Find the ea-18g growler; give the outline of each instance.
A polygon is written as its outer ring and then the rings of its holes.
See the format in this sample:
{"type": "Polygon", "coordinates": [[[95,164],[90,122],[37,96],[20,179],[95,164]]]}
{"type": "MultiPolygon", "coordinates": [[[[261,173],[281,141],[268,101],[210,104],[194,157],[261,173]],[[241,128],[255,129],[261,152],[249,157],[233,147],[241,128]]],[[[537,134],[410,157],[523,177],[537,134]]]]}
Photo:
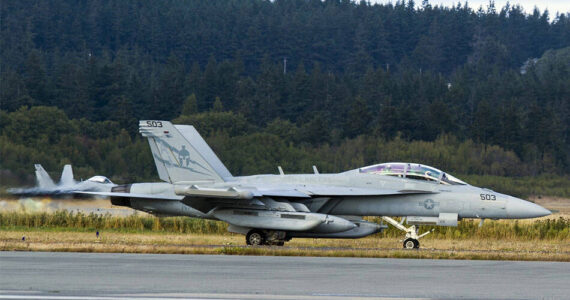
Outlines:
{"type": "Polygon", "coordinates": [[[550,211],[536,204],[491,190],[473,186],[445,172],[423,164],[395,162],[379,164],[333,174],[322,174],[313,166],[313,174],[285,174],[280,167],[277,175],[233,176],[222,163],[193,126],[172,124],[166,121],[144,120],[139,123],[139,131],[149,142],[159,176],[165,183],[139,183],[115,186],[110,193],[95,193],[110,196],[113,204],[124,206],[158,215],[196,217],[223,221],[229,223],[228,231],[244,234],[247,245],[282,245],[293,238],[359,238],[380,232],[387,227],[384,223],[380,224],[363,220],[363,216],[380,216],[385,221],[405,232],[403,243],[404,248],[419,248],[419,239],[430,232],[419,234],[417,226],[425,224],[444,226],[457,226],[459,220],[466,218],[489,219],[511,219],[534,218],[549,215],[550,211]],[[403,217],[400,223],[391,217],[403,217]]]}

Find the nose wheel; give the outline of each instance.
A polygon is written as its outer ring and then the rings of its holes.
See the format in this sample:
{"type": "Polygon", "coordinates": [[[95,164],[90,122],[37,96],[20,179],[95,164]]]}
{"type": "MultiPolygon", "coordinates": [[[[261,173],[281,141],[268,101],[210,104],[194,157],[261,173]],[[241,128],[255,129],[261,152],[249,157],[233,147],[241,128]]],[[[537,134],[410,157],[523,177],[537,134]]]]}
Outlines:
{"type": "Polygon", "coordinates": [[[419,239],[425,236],[434,230],[428,231],[420,235],[418,233],[419,228],[414,225],[406,228],[403,224],[406,218],[402,218],[402,222],[398,222],[392,218],[383,216],[382,219],[386,221],[397,228],[405,232],[406,232],[405,237],[403,244],[403,248],[408,249],[418,249],[420,246],[419,239]]]}
{"type": "Polygon", "coordinates": [[[420,245],[419,241],[417,239],[407,238],[403,243],[403,248],[408,249],[418,249],[420,245]]]}

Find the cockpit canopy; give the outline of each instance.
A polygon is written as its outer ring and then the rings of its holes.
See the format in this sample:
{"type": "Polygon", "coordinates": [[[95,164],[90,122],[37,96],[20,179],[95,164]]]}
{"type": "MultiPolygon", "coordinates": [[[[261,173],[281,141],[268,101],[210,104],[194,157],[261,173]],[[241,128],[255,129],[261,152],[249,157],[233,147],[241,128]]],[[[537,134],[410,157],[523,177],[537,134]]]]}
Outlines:
{"type": "Polygon", "coordinates": [[[364,167],[359,169],[359,172],[364,173],[369,173],[381,175],[393,176],[410,178],[411,179],[422,180],[439,182],[443,184],[454,185],[466,185],[467,183],[453,176],[435,168],[425,165],[413,163],[407,163],[396,162],[392,163],[385,163],[364,167]]]}
{"type": "Polygon", "coordinates": [[[94,176],[88,179],[88,181],[99,183],[108,184],[113,184],[107,177],[98,175],[99,176],[94,176]]]}

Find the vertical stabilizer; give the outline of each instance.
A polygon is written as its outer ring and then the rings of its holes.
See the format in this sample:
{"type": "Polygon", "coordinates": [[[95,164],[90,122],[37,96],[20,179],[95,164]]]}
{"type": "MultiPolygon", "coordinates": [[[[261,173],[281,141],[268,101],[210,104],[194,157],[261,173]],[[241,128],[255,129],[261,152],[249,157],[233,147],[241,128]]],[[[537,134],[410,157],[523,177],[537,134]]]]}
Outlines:
{"type": "Polygon", "coordinates": [[[49,175],[41,165],[42,164],[36,164],[34,165],[36,170],[36,172],[35,170],[37,185],[41,188],[50,188],[55,187],[55,184],[49,175]]]}
{"type": "Polygon", "coordinates": [[[163,159],[162,159],[158,146],[158,145],[154,137],[148,137],[148,140],[149,144],[157,170],[160,179],[167,182],[171,182],[171,180],[165,164],[168,163],[163,159]]]}
{"type": "Polygon", "coordinates": [[[233,177],[230,173],[195,129],[193,126],[183,125],[174,125],[167,121],[144,120],[139,122],[139,131],[143,136],[148,138],[149,143],[160,178],[165,181],[173,183],[185,181],[204,181],[223,182],[233,177]]]}
{"type": "Polygon", "coordinates": [[[72,167],[70,164],[66,164],[63,169],[63,170],[59,184],[59,185],[66,186],[70,186],[74,184],[75,184],[75,182],[73,174],[72,167]]]}

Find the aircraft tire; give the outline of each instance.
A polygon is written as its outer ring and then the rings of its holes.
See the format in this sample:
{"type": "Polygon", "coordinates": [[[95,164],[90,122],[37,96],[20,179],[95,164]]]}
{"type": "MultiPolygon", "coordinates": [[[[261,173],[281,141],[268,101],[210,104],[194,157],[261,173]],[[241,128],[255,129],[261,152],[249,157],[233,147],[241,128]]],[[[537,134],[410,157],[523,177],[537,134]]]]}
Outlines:
{"type": "Polygon", "coordinates": [[[248,245],[257,246],[264,245],[265,243],[265,235],[261,230],[253,229],[247,233],[246,238],[246,244],[248,245]]]}
{"type": "Polygon", "coordinates": [[[408,249],[418,249],[420,245],[418,240],[410,238],[407,238],[403,243],[403,248],[408,249]]]}

